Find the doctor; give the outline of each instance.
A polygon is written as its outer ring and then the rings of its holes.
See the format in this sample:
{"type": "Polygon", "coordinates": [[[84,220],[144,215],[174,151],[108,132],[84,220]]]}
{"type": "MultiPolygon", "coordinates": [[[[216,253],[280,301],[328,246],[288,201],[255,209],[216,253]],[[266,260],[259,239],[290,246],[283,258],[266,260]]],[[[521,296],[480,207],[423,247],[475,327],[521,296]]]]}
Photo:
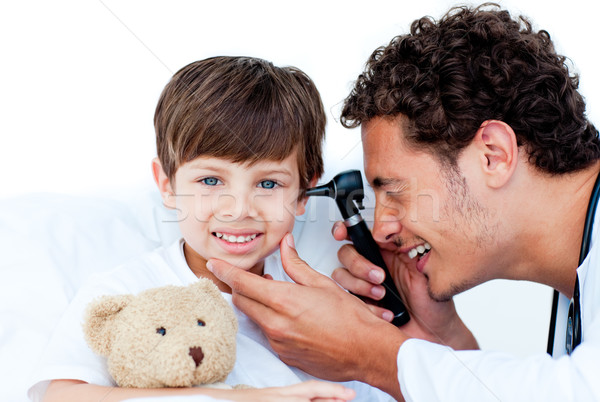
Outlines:
{"type": "MultiPolygon", "coordinates": [[[[396,284],[408,305],[413,319],[399,330],[387,322],[388,312],[367,305],[310,269],[297,255],[290,235],[281,242],[281,254],[287,271],[298,284],[282,283],[257,277],[215,260],[208,263],[215,274],[233,288],[234,302],[263,328],[281,359],[323,378],[339,380],[357,379],[379,387],[400,400],[437,401],[600,401],[600,223],[600,215],[588,210],[600,168],[600,144],[596,128],[585,118],[585,104],[577,89],[577,78],[569,73],[562,56],[557,55],[547,32],[533,32],[531,25],[494,6],[454,9],[438,21],[426,17],[412,24],[411,33],[394,38],[387,47],[376,49],[344,105],[341,122],[348,127],[361,126],[366,177],[377,195],[373,235],[381,247],[396,284]],[[545,354],[526,359],[476,350],[476,341],[457,316],[451,300],[453,295],[495,278],[533,281],[549,285],[574,302],[570,314],[557,317],[570,331],[556,334],[554,358],[545,354]],[[581,250],[587,239],[592,247],[581,250]]],[[[359,256],[351,246],[343,246],[338,255],[346,268],[335,270],[334,279],[356,294],[378,298],[383,294],[382,271],[359,256]]],[[[343,225],[335,224],[334,235],[339,241],[347,236],[343,225]]]]}

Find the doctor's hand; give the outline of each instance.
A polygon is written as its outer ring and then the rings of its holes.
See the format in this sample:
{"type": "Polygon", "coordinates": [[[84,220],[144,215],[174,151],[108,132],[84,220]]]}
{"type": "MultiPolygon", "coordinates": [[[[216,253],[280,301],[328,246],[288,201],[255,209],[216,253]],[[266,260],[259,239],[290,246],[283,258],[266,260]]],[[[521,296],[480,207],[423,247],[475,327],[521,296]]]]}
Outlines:
{"type": "MultiPolygon", "coordinates": [[[[380,251],[397,288],[409,312],[411,318],[409,322],[401,327],[404,332],[411,337],[419,338],[446,345],[458,349],[478,349],[477,341],[457,314],[453,300],[445,302],[438,302],[430,298],[427,287],[427,278],[416,269],[416,259],[410,259],[406,253],[402,253],[394,246],[387,244],[380,251]]],[[[384,278],[384,270],[361,256],[351,244],[344,244],[338,252],[338,257],[344,267],[336,269],[332,274],[332,278],[346,289],[357,295],[379,301],[385,293],[385,289],[381,284],[384,278]]],[[[347,240],[347,229],[342,222],[336,222],[331,232],[336,240],[347,240]]],[[[370,309],[375,315],[389,322],[393,317],[393,312],[371,304],[370,309]]]]}
{"type": "Polygon", "coordinates": [[[293,237],[289,234],[283,238],[280,247],[283,267],[295,283],[270,280],[245,271],[218,260],[209,260],[207,267],[221,280],[231,286],[233,303],[260,326],[275,351],[285,363],[299,368],[319,378],[336,381],[359,380],[370,384],[401,399],[397,376],[396,358],[399,347],[407,337],[402,331],[374,315],[360,299],[344,291],[331,279],[315,271],[299,258],[293,244],[293,237]]]}

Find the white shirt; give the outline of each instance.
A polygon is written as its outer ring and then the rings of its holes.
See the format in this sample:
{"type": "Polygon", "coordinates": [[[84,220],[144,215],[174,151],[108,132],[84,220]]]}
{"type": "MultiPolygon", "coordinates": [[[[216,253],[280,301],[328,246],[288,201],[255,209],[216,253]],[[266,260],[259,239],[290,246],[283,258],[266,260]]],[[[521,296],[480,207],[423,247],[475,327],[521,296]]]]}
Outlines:
{"type": "MultiPolygon", "coordinates": [[[[28,394],[33,401],[40,401],[49,382],[54,379],[74,379],[105,386],[116,386],[107,370],[106,359],[97,355],[87,346],[82,329],[83,314],[88,303],[98,296],[116,294],[135,294],[150,288],[168,285],[186,286],[198,280],[187,265],[183,252],[183,239],[167,248],[160,248],[155,251],[106,273],[93,276],[88,283],[79,290],[57,327],[49,344],[28,394]]],[[[259,388],[264,387],[289,385],[314,378],[301,370],[288,366],[279,359],[258,327],[244,314],[233,305],[238,320],[237,349],[236,364],[225,382],[231,385],[244,384],[259,388]]],[[[343,384],[357,391],[357,401],[389,401],[393,400],[390,396],[377,389],[355,381],[343,384]]],[[[277,257],[273,255],[265,260],[264,273],[272,275],[275,280],[289,281],[277,257]]],[[[231,304],[231,295],[222,292],[223,297],[231,304]]]]}
{"type": "MultiPolygon", "coordinates": [[[[529,401],[600,401],[600,293],[600,246],[599,242],[600,210],[595,215],[592,238],[589,253],[578,270],[581,298],[582,343],[569,356],[564,353],[554,353],[554,359],[547,354],[521,359],[502,353],[479,351],[455,351],[447,347],[415,339],[408,340],[400,348],[397,358],[399,383],[406,401],[529,401]]],[[[561,306],[557,319],[559,323],[555,338],[555,348],[564,351],[566,322],[565,297],[561,295],[561,306]]],[[[517,327],[514,336],[520,336],[517,327]]]]}

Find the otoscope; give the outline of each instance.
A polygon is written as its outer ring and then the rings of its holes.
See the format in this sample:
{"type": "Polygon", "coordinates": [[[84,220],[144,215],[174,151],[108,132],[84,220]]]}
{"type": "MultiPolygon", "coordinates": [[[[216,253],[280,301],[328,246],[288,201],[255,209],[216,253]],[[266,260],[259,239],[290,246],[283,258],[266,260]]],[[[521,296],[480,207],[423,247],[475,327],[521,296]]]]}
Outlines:
{"type": "Polygon", "coordinates": [[[384,269],[385,277],[383,285],[386,289],[384,297],[380,300],[379,305],[392,311],[394,315],[392,323],[398,327],[409,321],[410,317],[399,295],[379,250],[379,247],[372,237],[371,233],[358,210],[363,208],[364,190],[360,170],[347,170],[336,175],[329,183],[309,189],[305,192],[307,196],[327,196],[334,199],[340,211],[349,235],[357,251],[371,262],[384,269]]]}

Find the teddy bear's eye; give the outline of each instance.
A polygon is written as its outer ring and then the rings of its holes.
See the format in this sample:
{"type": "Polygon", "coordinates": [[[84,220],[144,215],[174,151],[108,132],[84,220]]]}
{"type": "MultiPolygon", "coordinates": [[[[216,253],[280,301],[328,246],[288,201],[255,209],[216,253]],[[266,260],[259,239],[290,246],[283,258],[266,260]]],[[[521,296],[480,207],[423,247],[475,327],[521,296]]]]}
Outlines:
{"type": "Polygon", "coordinates": [[[161,335],[164,336],[166,335],[166,329],[163,327],[161,327],[156,329],[156,332],[161,335]]]}
{"type": "Polygon", "coordinates": [[[204,321],[203,320],[199,320],[197,321],[198,325],[199,326],[201,326],[202,327],[206,325],[204,321]]]}

